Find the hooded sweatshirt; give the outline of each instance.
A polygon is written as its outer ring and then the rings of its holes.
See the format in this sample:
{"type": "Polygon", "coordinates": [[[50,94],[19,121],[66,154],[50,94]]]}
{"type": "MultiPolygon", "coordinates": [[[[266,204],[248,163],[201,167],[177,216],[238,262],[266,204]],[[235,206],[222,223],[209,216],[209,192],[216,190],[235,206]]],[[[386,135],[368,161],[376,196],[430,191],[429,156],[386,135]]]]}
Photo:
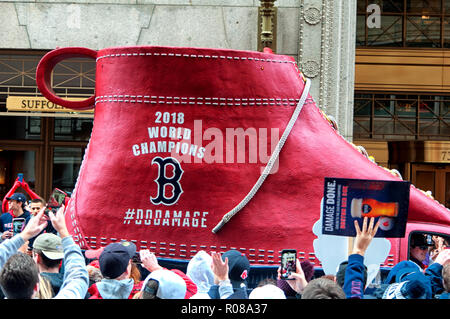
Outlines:
{"type": "Polygon", "coordinates": [[[180,276],[174,272],[166,269],[158,269],[149,274],[142,285],[142,289],[145,289],[146,285],[149,280],[154,280],[158,282],[158,288],[156,296],[161,299],[185,299],[187,288],[185,280],[180,276]]]}
{"type": "Polygon", "coordinates": [[[347,299],[364,299],[364,256],[357,254],[350,254],[347,267],[345,271],[344,283],[342,287],[346,295],[347,299]]]}
{"type": "Polygon", "coordinates": [[[88,291],[91,296],[89,299],[131,299],[133,296],[134,281],[130,278],[121,280],[109,279],[106,278],[92,285],[91,286],[88,291]]]}
{"type": "Polygon", "coordinates": [[[203,297],[205,298],[209,298],[208,292],[211,286],[214,285],[214,275],[211,268],[212,261],[212,257],[204,251],[199,251],[189,262],[187,268],[186,275],[196,284],[197,288],[197,293],[190,298],[199,298],[203,297]]]}

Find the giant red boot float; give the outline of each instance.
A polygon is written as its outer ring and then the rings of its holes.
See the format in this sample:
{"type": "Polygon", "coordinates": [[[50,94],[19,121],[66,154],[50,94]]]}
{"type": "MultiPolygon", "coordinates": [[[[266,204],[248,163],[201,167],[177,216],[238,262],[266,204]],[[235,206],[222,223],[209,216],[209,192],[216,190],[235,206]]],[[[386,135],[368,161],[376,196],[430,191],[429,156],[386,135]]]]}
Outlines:
{"type": "MultiPolygon", "coordinates": [[[[95,107],[94,123],[91,137],[73,194],[66,211],[66,220],[74,237],[83,248],[97,248],[122,239],[135,241],[139,249],[148,248],[161,257],[188,259],[198,250],[223,251],[235,248],[246,254],[253,264],[278,263],[278,252],[285,248],[296,248],[307,253],[312,251],[312,226],[319,219],[324,177],[336,177],[387,180],[399,180],[392,173],[370,161],[332,127],[308,93],[307,83],[291,57],[267,53],[211,49],[158,47],[122,47],[94,51],[83,48],[64,48],[51,51],[41,60],[37,72],[39,90],[51,101],[76,110],[95,107]],[[66,101],[56,96],[50,87],[50,74],[55,64],[67,57],[96,57],[96,95],[84,101],[66,101]],[[274,167],[265,165],[275,148],[274,167]],[[234,216],[226,223],[221,223],[223,216],[231,211],[234,216]],[[261,176],[263,168],[272,169],[272,173],[261,176]],[[245,147],[238,144],[242,136],[245,132],[245,147]],[[279,138],[286,138],[284,143],[277,143],[279,138]]],[[[447,209],[413,186],[410,193],[409,220],[450,226],[450,216],[447,209]]]]}

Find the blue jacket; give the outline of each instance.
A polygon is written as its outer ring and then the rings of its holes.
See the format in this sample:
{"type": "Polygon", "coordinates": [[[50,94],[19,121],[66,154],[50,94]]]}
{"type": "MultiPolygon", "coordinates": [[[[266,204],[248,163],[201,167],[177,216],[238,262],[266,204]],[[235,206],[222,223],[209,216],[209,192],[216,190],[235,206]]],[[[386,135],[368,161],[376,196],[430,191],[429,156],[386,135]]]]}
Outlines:
{"type": "Polygon", "coordinates": [[[343,288],[347,298],[349,299],[353,298],[358,299],[363,299],[364,293],[364,257],[358,254],[353,254],[349,256],[348,265],[345,272],[345,278],[343,288]]]}
{"type": "Polygon", "coordinates": [[[445,291],[442,282],[442,271],[443,267],[441,264],[437,263],[433,263],[425,270],[424,275],[430,279],[431,284],[432,294],[433,296],[444,293],[445,291]]]}
{"type": "MultiPolygon", "coordinates": [[[[234,289],[233,288],[230,282],[224,282],[223,284],[217,285],[212,285],[207,293],[210,297],[212,299],[230,299],[230,297],[233,299],[248,299],[248,294],[244,293],[244,288],[234,289]],[[243,298],[234,298],[239,296],[243,298]]],[[[246,293],[246,288],[245,291],[246,293]]]]}
{"type": "MultiPolygon", "coordinates": [[[[364,299],[364,279],[363,275],[364,269],[364,257],[358,254],[354,254],[349,256],[348,265],[345,274],[345,279],[343,289],[346,294],[347,298],[351,298],[364,299]]],[[[437,263],[432,263],[426,270],[424,274],[430,280],[432,292],[432,296],[437,295],[445,292],[442,283],[442,270],[443,266],[437,263]]]]}
{"type": "Polygon", "coordinates": [[[62,243],[64,254],[63,263],[64,261],[64,276],[63,283],[58,293],[53,299],[83,299],[86,295],[89,283],[89,277],[86,266],[84,256],[81,251],[80,247],[76,244],[71,236],[62,238],[62,243]]]}
{"type": "Polygon", "coordinates": [[[450,292],[446,292],[442,293],[439,297],[439,299],[450,299],[450,292]]]}

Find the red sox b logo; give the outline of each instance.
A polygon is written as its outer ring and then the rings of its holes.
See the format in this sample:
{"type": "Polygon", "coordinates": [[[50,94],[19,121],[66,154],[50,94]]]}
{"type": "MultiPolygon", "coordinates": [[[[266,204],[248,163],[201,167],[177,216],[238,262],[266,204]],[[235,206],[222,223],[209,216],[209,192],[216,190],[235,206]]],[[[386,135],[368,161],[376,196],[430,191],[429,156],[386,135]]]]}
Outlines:
{"type": "Polygon", "coordinates": [[[158,185],[158,191],[156,197],[150,197],[150,201],[155,205],[163,204],[169,206],[175,204],[178,200],[183,191],[179,182],[181,178],[184,171],[181,169],[181,165],[175,158],[169,157],[164,158],[158,157],[154,157],[151,164],[158,164],[158,177],[155,181],[158,185]],[[168,166],[173,166],[173,174],[171,177],[167,176],[168,166]],[[169,186],[171,186],[171,193],[169,189],[165,189],[169,186]]]}

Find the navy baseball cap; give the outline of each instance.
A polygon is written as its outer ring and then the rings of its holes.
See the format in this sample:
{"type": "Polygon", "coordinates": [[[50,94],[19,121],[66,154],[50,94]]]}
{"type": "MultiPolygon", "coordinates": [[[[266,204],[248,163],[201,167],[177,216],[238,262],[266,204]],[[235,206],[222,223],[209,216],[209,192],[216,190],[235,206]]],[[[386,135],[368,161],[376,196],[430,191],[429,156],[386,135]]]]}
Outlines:
{"type": "Polygon", "coordinates": [[[8,200],[15,200],[20,202],[25,203],[27,199],[26,198],[24,194],[20,193],[15,193],[10,197],[5,198],[8,200]]]}
{"type": "Polygon", "coordinates": [[[119,243],[113,243],[106,246],[102,252],[99,257],[99,263],[101,272],[103,276],[110,279],[114,279],[118,277],[125,272],[130,261],[136,253],[136,247],[134,243],[126,241],[122,241],[119,243]]]}
{"type": "Polygon", "coordinates": [[[426,236],[425,238],[424,234],[418,233],[416,233],[411,235],[411,247],[424,246],[432,246],[435,244],[431,242],[428,242],[426,236]]]}
{"type": "Polygon", "coordinates": [[[222,258],[223,262],[228,257],[229,272],[228,273],[230,281],[234,289],[240,288],[243,283],[247,288],[247,280],[248,274],[250,270],[250,265],[249,261],[246,256],[240,253],[239,251],[232,249],[222,254],[222,258]]]}

